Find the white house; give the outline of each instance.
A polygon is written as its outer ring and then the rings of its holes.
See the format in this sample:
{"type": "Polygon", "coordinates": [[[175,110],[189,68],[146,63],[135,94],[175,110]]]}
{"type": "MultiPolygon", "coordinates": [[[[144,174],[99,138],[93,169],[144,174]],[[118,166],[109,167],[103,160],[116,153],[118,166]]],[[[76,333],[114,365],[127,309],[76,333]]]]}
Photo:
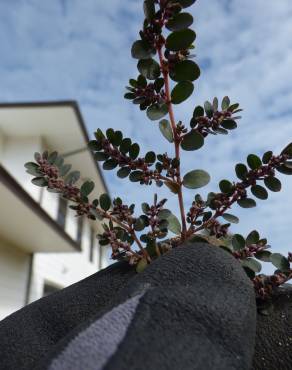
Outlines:
{"type": "Polygon", "coordinates": [[[101,231],[99,222],[90,221],[86,218],[76,218],[73,211],[69,209],[65,201],[60,199],[57,194],[48,192],[31,184],[31,176],[26,173],[24,163],[33,160],[33,152],[51,151],[56,150],[65,156],[67,161],[76,169],[81,171],[82,179],[92,179],[96,185],[93,196],[107,192],[107,187],[97,164],[86,147],[89,138],[77,104],[71,100],[63,102],[6,104],[0,104],[0,271],[0,319],[29,303],[56,290],[61,289],[105,267],[108,263],[108,249],[99,245],[95,235],[101,231]]]}

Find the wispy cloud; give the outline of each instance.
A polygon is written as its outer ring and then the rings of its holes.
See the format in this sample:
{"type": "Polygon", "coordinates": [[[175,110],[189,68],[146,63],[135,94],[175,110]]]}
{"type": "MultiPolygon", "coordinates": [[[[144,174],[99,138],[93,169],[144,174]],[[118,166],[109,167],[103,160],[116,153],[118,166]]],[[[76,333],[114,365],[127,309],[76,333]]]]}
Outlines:
{"type": "MultiPolygon", "coordinates": [[[[75,99],[79,101],[90,132],[94,131],[95,127],[122,129],[125,134],[131,136],[147,150],[154,149],[162,152],[169,150],[167,143],[160,137],[157,125],[148,121],[143,114],[127,101],[123,101],[124,86],[129,78],[136,76],[135,61],[130,59],[130,45],[136,38],[142,20],[141,1],[133,0],[84,1],[72,0],[53,0],[45,2],[36,0],[1,0],[0,5],[0,43],[1,53],[0,68],[1,86],[0,97],[2,101],[61,99],[75,99]]],[[[234,165],[252,152],[260,154],[269,149],[278,151],[292,139],[292,79],[291,75],[292,55],[292,4],[290,0],[269,2],[262,0],[211,0],[198,2],[191,10],[194,16],[197,35],[196,52],[198,61],[202,68],[202,76],[196,85],[196,95],[177,109],[176,117],[187,122],[195,105],[217,96],[229,95],[233,101],[239,101],[245,110],[239,128],[226,137],[211,137],[202,152],[184,153],[183,169],[205,167],[212,175],[212,182],[208,190],[216,190],[219,179],[224,178],[234,179],[234,165]]],[[[292,219],[291,213],[292,203],[290,192],[292,179],[283,178],[283,191],[279,194],[271,194],[268,202],[258,201],[258,207],[254,210],[235,209],[242,222],[232,230],[245,234],[256,227],[281,252],[286,253],[291,246],[290,234],[292,219]]],[[[121,194],[129,201],[151,200],[150,194],[157,190],[153,187],[148,189],[117,179],[113,173],[105,173],[112,195],[121,194]]],[[[190,204],[194,193],[186,190],[186,203],[190,204]]],[[[175,209],[175,199],[169,203],[175,209]]],[[[164,188],[162,196],[169,196],[164,188]]]]}

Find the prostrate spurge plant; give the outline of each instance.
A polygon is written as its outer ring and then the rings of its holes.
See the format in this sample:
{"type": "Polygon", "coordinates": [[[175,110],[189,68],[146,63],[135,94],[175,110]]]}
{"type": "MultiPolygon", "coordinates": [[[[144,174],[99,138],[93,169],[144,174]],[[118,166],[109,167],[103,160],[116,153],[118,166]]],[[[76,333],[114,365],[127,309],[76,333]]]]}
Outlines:
{"type": "Polygon", "coordinates": [[[277,253],[271,253],[266,239],[260,237],[258,231],[253,231],[245,238],[238,234],[230,236],[229,230],[230,224],[239,222],[237,217],[228,212],[234,203],[244,208],[251,208],[257,206],[253,196],[262,200],[268,198],[268,190],[275,192],[281,191],[281,183],[276,176],[276,171],[289,175],[292,173],[292,142],[277,156],[270,151],[265,153],[261,160],[257,155],[251,154],[247,157],[247,164],[240,163],[236,165],[235,171],[239,181],[222,180],[219,184],[220,192],[210,192],[205,200],[198,194],[194,195],[194,200],[186,212],[183,197],[183,188],[196,189],[208,184],[211,178],[205,170],[195,169],[185,174],[181,174],[180,159],[181,151],[193,151],[201,148],[209,135],[226,134],[237,127],[239,108],[239,103],[231,104],[229,97],[224,97],[220,106],[217,97],[212,101],[196,107],[188,125],[176,120],[172,106],[181,103],[191,96],[194,89],[194,81],[200,77],[200,71],[191,54],[196,36],[195,32],[189,28],[193,21],[192,15],[183,10],[193,4],[196,0],[145,0],[144,5],[145,18],[139,40],[135,41],[131,49],[132,57],[138,60],[137,67],[140,75],[135,79],[130,79],[125,98],[129,99],[143,111],[151,121],[159,121],[159,128],[163,136],[174,146],[175,153],[174,157],[166,153],[158,154],[152,151],[141,156],[139,145],[124,137],[121,131],[108,129],[105,134],[99,129],[95,132],[95,140],[90,142],[89,147],[97,161],[103,161],[103,169],[110,170],[118,168],[117,176],[144,185],[155,183],[158,187],[165,186],[178,198],[180,213],[180,220],[165,207],[166,199],[158,200],[156,194],[152,205],[142,203],[142,215],[134,215],[135,205],[125,205],[120,197],[111,201],[107,194],[102,194],[99,199],[89,200],[88,196],[94,188],[93,181],[85,181],[79,188],[76,184],[81,174],[77,171],[70,172],[71,168],[57,152],[39,154],[35,154],[36,163],[31,162],[26,164],[27,172],[36,177],[32,181],[35,185],[47,187],[49,191],[56,192],[75,204],[70,206],[79,217],[85,215],[90,219],[109,220],[103,224],[104,232],[98,236],[100,245],[112,245],[112,259],[124,259],[137,266],[137,271],[141,271],[153,260],[170,249],[178,246],[187,240],[202,240],[203,236],[194,236],[203,232],[209,242],[224,247],[238,259],[253,282],[258,297],[265,298],[278,286],[292,278],[292,253],[287,258],[277,253]],[[273,276],[255,275],[262,269],[259,261],[271,262],[277,269],[273,276]],[[168,231],[176,235],[168,238],[168,231]],[[170,78],[175,86],[171,90],[170,78]],[[167,37],[163,33],[166,28],[168,32],[167,37]],[[131,247],[135,243],[138,249],[131,247]]]}

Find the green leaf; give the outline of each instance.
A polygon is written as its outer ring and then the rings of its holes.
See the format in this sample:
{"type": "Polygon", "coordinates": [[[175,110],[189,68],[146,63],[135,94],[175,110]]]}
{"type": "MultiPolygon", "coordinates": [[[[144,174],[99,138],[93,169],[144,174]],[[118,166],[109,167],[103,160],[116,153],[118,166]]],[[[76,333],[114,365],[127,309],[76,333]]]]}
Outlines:
{"type": "Polygon", "coordinates": [[[204,116],[204,108],[202,106],[198,106],[194,109],[193,116],[195,118],[196,118],[204,116]]]}
{"type": "Polygon", "coordinates": [[[239,199],[237,202],[240,207],[245,208],[251,208],[256,207],[256,203],[253,199],[249,198],[244,198],[246,199],[239,199]]]}
{"type": "Polygon", "coordinates": [[[136,267],[136,272],[138,273],[142,273],[146,268],[148,264],[146,259],[145,258],[141,258],[143,259],[140,259],[136,267]]]}
{"type": "Polygon", "coordinates": [[[147,115],[149,119],[154,121],[163,118],[168,112],[168,108],[167,104],[161,104],[163,105],[156,104],[152,104],[154,105],[149,106],[147,110],[147,115]]]}
{"type": "Polygon", "coordinates": [[[181,81],[174,87],[171,93],[171,100],[173,104],[179,104],[181,103],[190,97],[193,92],[194,88],[194,86],[192,82],[190,81],[181,81]]]}
{"type": "Polygon", "coordinates": [[[141,171],[136,170],[136,171],[131,172],[129,178],[130,181],[133,182],[137,182],[141,181],[143,176],[143,172],[141,171]]]}
{"type": "Polygon", "coordinates": [[[171,78],[175,81],[192,81],[197,80],[200,76],[200,70],[197,64],[194,62],[190,60],[183,60],[183,61],[176,63],[173,72],[171,72],[171,78]]]}
{"type": "Polygon", "coordinates": [[[94,159],[97,161],[104,161],[108,159],[109,157],[108,155],[103,152],[97,152],[95,153],[94,154],[94,159]]]}
{"type": "Polygon", "coordinates": [[[221,106],[222,110],[227,110],[229,108],[230,104],[230,100],[228,96],[225,96],[222,101],[222,102],[221,106]]]}
{"type": "Polygon", "coordinates": [[[148,59],[152,57],[155,53],[155,52],[151,46],[145,41],[141,40],[136,40],[132,46],[131,53],[132,57],[136,59],[148,59]]]}
{"type": "Polygon", "coordinates": [[[185,29],[189,27],[193,22],[193,18],[191,14],[187,13],[179,13],[175,15],[174,16],[174,17],[168,20],[165,27],[171,31],[177,31],[185,29]]]}
{"type": "Polygon", "coordinates": [[[118,163],[115,159],[110,159],[106,160],[103,164],[103,169],[106,170],[111,170],[117,167],[118,163]]]}
{"type": "Polygon", "coordinates": [[[251,268],[245,267],[243,265],[243,268],[245,272],[249,279],[251,279],[251,280],[255,278],[256,274],[255,276],[255,272],[250,269],[251,268]]]}
{"type": "Polygon", "coordinates": [[[54,164],[56,159],[57,159],[58,155],[58,152],[55,151],[51,153],[48,158],[48,162],[51,164],[54,164]]]}
{"type": "Polygon", "coordinates": [[[261,159],[257,156],[253,154],[249,154],[247,158],[247,162],[249,166],[252,170],[258,169],[262,164],[261,159]]]}
{"type": "Polygon", "coordinates": [[[245,180],[248,173],[248,171],[247,167],[243,164],[240,163],[235,166],[235,171],[238,178],[242,180],[245,180]]]}
{"type": "Polygon", "coordinates": [[[233,189],[233,185],[230,181],[226,180],[222,180],[221,182],[220,180],[219,187],[221,192],[227,194],[231,193],[233,189]]]}
{"type": "Polygon", "coordinates": [[[134,222],[134,227],[135,231],[142,231],[145,227],[145,225],[142,217],[138,217],[136,220],[135,224],[134,222]]]}
{"type": "Polygon", "coordinates": [[[218,111],[219,101],[218,103],[218,99],[216,96],[213,100],[213,108],[214,112],[218,111]]]}
{"type": "Polygon", "coordinates": [[[269,162],[273,154],[273,152],[271,151],[269,151],[265,153],[264,154],[262,158],[263,163],[266,164],[269,162]]]}
{"type": "Polygon", "coordinates": [[[251,187],[251,191],[254,196],[260,199],[265,200],[268,198],[268,194],[267,190],[263,187],[259,185],[255,185],[251,187]]]}
{"type": "Polygon", "coordinates": [[[81,186],[80,191],[82,195],[82,196],[87,197],[93,190],[95,186],[94,182],[92,181],[87,181],[81,186]]]}
{"type": "Polygon", "coordinates": [[[241,261],[243,267],[247,267],[248,268],[256,273],[260,272],[262,267],[260,263],[254,259],[252,258],[247,258],[241,261]]]}
{"type": "Polygon", "coordinates": [[[234,249],[234,251],[238,251],[244,248],[245,246],[245,240],[243,236],[239,234],[234,234],[232,238],[232,245],[234,249]]]}
{"type": "Polygon", "coordinates": [[[173,134],[171,126],[168,120],[164,119],[165,120],[161,120],[159,124],[159,128],[163,136],[171,143],[173,142],[173,134]]]}
{"type": "Polygon", "coordinates": [[[277,167],[276,170],[281,173],[287,175],[292,175],[292,170],[290,162],[289,163],[287,167],[287,161],[284,165],[280,166],[277,167]]]}
{"type": "Polygon", "coordinates": [[[230,119],[226,119],[221,122],[221,126],[225,129],[230,130],[236,129],[237,128],[237,124],[234,120],[230,119]]]}
{"type": "Polygon", "coordinates": [[[143,5],[144,13],[146,18],[149,22],[154,18],[155,14],[155,7],[154,0],[145,0],[143,5]]]}
{"type": "Polygon", "coordinates": [[[280,180],[272,176],[265,178],[264,181],[265,186],[271,191],[275,192],[279,192],[280,191],[282,186],[280,180]]]}
{"type": "Polygon", "coordinates": [[[106,134],[107,138],[110,142],[111,144],[113,139],[114,140],[115,135],[115,131],[111,128],[108,128],[106,131],[106,134]]]}
{"type": "Polygon", "coordinates": [[[123,135],[121,131],[115,131],[115,132],[111,140],[112,140],[112,144],[116,146],[119,146],[121,144],[123,137],[123,135]]]}
{"type": "Polygon", "coordinates": [[[181,233],[181,225],[178,219],[175,215],[171,214],[167,219],[168,223],[168,229],[175,234],[178,235],[181,233]]]}
{"type": "Polygon", "coordinates": [[[78,171],[74,171],[70,172],[66,177],[65,180],[65,184],[73,184],[77,182],[79,180],[80,176],[80,172],[78,171]]]}
{"type": "Polygon", "coordinates": [[[31,182],[35,185],[41,187],[49,186],[48,185],[48,181],[43,177],[36,177],[32,179],[31,182]]]}
{"type": "Polygon", "coordinates": [[[191,189],[195,189],[203,187],[207,185],[210,181],[210,176],[206,171],[202,170],[193,170],[185,175],[183,179],[183,185],[187,188],[191,189]]]}
{"type": "Polygon", "coordinates": [[[225,220],[231,223],[238,224],[239,222],[239,218],[231,214],[225,213],[222,216],[225,220]]]}
{"type": "Polygon", "coordinates": [[[105,137],[102,131],[100,131],[102,130],[98,128],[94,134],[98,142],[101,142],[105,137]]]}
{"type": "Polygon", "coordinates": [[[184,136],[182,141],[181,144],[182,149],[186,150],[187,151],[191,151],[200,149],[204,144],[204,137],[198,132],[194,130],[192,130],[184,136]]]}
{"type": "Polygon", "coordinates": [[[152,151],[150,151],[146,153],[145,158],[145,162],[148,163],[154,163],[156,159],[156,154],[152,151]]]}
{"type": "Polygon", "coordinates": [[[211,118],[212,117],[214,112],[213,107],[213,105],[208,101],[207,100],[204,104],[204,107],[207,117],[211,118]]]}
{"type": "Polygon", "coordinates": [[[142,75],[140,74],[137,79],[138,87],[142,88],[146,88],[147,84],[147,82],[146,78],[142,75]]]}
{"type": "Polygon", "coordinates": [[[290,267],[290,264],[287,258],[286,258],[282,255],[278,253],[272,253],[270,257],[270,260],[275,267],[284,272],[287,271],[289,271],[290,267]]]}
{"type": "Polygon", "coordinates": [[[180,188],[179,184],[178,184],[175,182],[168,180],[170,181],[165,181],[164,184],[169,188],[172,193],[177,194],[179,193],[180,188]]]}
{"type": "Polygon", "coordinates": [[[57,158],[55,160],[54,165],[58,167],[59,171],[62,166],[64,162],[64,158],[61,156],[57,156],[57,158]]]}
{"type": "Polygon", "coordinates": [[[190,29],[183,29],[185,30],[176,31],[172,33],[167,37],[166,42],[166,48],[172,51],[178,51],[188,49],[194,41],[196,37],[196,35],[194,31],[190,29]]]}
{"type": "Polygon", "coordinates": [[[253,244],[257,244],[259,242],[260,238],[260,237],[259,233],[255,230],[254,230],[252,231],[248,234],[248,235],[246,239],[246,245],[248,246],[253,244]]]}
{"type": "Polygon", "coordinates": [[[73,165],[67,164],[66,164],[62,166],[59,172],[59,173],[61,177],[66,176],[69,171],[71,170],[72,166],[73,165]]]}
{"type": "Polygon", "coordinates": [[[142,203],[141,207],[143,212],[146,214],[150,211],[150,207],[147,203],[143,202],[145,203],[142,203]]]}
{"type": "Polygon", "coordinates": [[[128,151],[129,151],[132,144],[132,142],[130,138],[124,138],[121,143],[120,146],[120,151],[124,154],[128,153],[128,151]]]}
{"type": "Polygon", "coordinates": [[[88,147],[91,151],[98,151],[102,149],[102,145],[101,142],[99,142],[95,140],[91,140],[90,142],[89,140],[88,147]]]}
{"type": "Polygon", "coordinates": [[[171,217],[171,213],[172,214],[170,210],[166,209],[162,209],[162,211],[161,209],[157,215],[158,219],[161,220],[167,220],[170,215],[171,217]]]}
{"type": "Polygon", "coordinates": [[[110,209],[111,205],[111,200],[108,194],[106,193],[105,193],[100,196],[99,201],[100,206],[104,211],[108,211],[110,209]]]}
{"type": "Polygon", "coordinates": [[[154,80],[158,78],[160,75],[160,67],[158,63],[153,59],[142,59],[144,60],[139,60],[137,67],[140,73],[146,78],[150,80],[154,80]]]}
{"type": "Polygon", "coordinates": [[[40,172],[40,168],[39,165],[33,162],[29,162],[24,165],[24,166],[27,170],[28,173],[34,176],[38,176],[43,175],[41,171],[40,172]]]}
{"type": "Polygon", "coordinates": [[[233,112],[239,108],[239,104],[237,103],[230,105],[228,109],[228,111],[233,112]]]}
{"type": "Polygon", "coordinates": [[[270,262],[270,256],[273,254],[270,252],[265,250],[263,251],[257,252],[255,255],[256,258],[264,262],[270,262]]]}
{"type": "Polygon", "coordinates": [[[135,144],[132,144],[129,150],[129,155],[132,160],[134,160],[138,157],[140,150],[140,148],[138,144],[137,143],[133,143],[135,144]]]}
{"type": "Polygon", "coordinates": [[[35,152],[34,154],[34,158],[36,162],[40,161],[42,158],[41,154],[39,152],[35,152]]]}
{"type": "Polygon", "coordinates": [[[286,154],[290,157],[288,158],[292,158],[292,143],[289,144],[285,147],[281,153],[282,154],[286,154]]]}

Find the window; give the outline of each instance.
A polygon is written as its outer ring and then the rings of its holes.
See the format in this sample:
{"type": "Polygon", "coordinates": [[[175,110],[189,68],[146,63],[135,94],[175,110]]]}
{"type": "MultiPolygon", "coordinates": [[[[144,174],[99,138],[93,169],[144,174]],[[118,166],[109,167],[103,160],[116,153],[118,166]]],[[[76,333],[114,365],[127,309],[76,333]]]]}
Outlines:
{"type": "Polygon", "coordinates": [[[90,243],[89,258],[90,262],[93,262],[94,249],[95,245],[95,240],[96,234],[94,229],[92,227],[90,230],[90,243]]]}
{"type": "Polygon", "coordinates": [[[82,239],[83,222],[83,218],[81,215],[79,218],[78,216],[77,223],[77,242],[80,246],[81,245],[82,239]]]}
{"type": "Polygon", "coordinates": [[[57,220],[58,224],[64,228],[65,226],[66,217],[67,211],[67,200],[66,200],[63,198],[59,198],[59,204],[57,220]]]}
{"type": "Polygon", "coordinates": [[[43,297],[45,297],[60,290],[61,288],[58,287],[51,284],[47,282],[45,282],[43,290],[43,297]]]}

